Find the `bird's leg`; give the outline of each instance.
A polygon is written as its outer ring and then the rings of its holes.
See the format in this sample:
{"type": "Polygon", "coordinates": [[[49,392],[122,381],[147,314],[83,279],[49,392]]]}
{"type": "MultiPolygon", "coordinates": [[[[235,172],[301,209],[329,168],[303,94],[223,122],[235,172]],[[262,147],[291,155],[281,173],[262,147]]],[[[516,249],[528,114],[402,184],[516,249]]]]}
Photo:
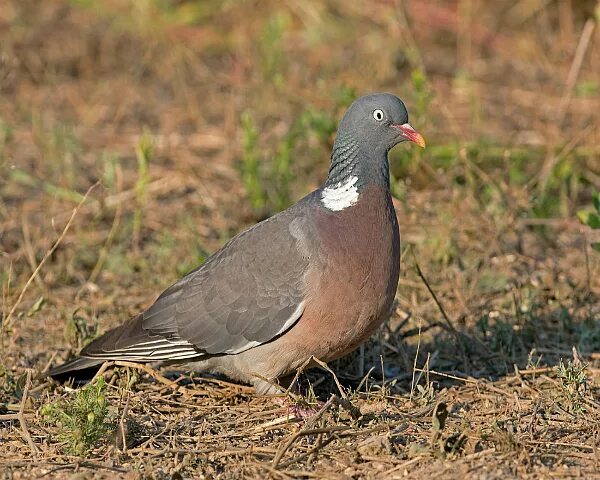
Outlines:
{"type": "Polygon", "coordinates": [[[279,396],[274,398],[275,402],[283,406],[287,407],[289,413],[301,419],[306,420],[318,412],[325,403],[316,398],[311,388],[307,390],[301,388],[298,379],[298,374],[280,378],[280,386],[286,386],[285,396],[279,396]]]}
{"type": "Polygon", "coordinates": [[[314,415],[321,409],[324,404],[325,403],[319,400],[309,403],[301,397],[297,397],[295,398],[289,395],[284,396],[278,396],[273,398],[273,402],[276,404],[287,408],[288,415],[304,420],[311,418],[314,415]]]}
{"type": "Polygon", "coordinates": [[[252,383],[258,395],[272,396],[272,401],[276,404],[287,408],[288,414],[301,419],[305,420],[311,417],[323,406],[323,402],[316,399],[311,389],[306,393],[301,392],[298,382],[298,374],[286,376],[274,381],[261,377],[255,376],[252,383]]]}
{"type": "MultiPolygon", "coordinates": [[[[308,357],[297,369],[295,373],[272,380],[254,372],[252,382],[257,394],[262,395],[274,395],[273,400],[276,404],[287,407],[289,413],[304,420],[311,417],[316,413],[324,406],[324,402],[318,400],[310,387],[304,390],[300,388],[299,377],[308,366],[315,360],[314,357],[308,357]]],[[[328,368],[323,362],[317,361],[317,364],[322,365],[328,368]]]]}

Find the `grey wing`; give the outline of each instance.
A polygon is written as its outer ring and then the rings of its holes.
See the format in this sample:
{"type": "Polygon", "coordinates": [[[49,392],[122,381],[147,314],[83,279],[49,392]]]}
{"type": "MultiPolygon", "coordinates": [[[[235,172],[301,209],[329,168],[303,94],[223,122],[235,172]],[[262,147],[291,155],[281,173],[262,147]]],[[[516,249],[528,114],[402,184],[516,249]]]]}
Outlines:
{"type": "Polygon", "coordinates": [[[235,354],[271,340],[289,329],[301,316],[304,308],[306,289],[306,276],[310,260],[306,253],[303,231],[305,221],[297,218],[290,221],[288,216],[279,215],[259,224],[234,238],[203,265],[164,292],[150,308],[143,313],[142,328],[151,335],[158,335],[172,342],[188,342],[198,351],[208,354],[235,354]]]}

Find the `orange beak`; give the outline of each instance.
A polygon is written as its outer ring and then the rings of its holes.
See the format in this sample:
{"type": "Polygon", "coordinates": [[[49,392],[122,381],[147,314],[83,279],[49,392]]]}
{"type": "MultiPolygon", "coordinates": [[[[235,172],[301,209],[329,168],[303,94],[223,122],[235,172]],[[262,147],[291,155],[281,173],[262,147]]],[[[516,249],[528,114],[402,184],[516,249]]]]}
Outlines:
{"type": "Polygon", "coordinates": [[[402,137],[410,141],[415,143],[421,147],[425,149],[426,144],[425,140],[422,135],[417,132],[408,122],[404,124],[393,124],[392,126],[400,131],[402,137]]]}

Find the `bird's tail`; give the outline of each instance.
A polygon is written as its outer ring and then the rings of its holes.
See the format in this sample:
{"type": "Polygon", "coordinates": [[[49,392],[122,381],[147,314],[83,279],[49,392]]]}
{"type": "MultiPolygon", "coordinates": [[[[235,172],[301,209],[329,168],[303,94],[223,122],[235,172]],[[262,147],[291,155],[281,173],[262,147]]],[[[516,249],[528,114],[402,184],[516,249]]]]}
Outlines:
{"type": "Polygon", "coordinates": [[[105,360],[101,359],[81,357],[77,357],[47,371],[42,374],[43,377],[51,377],[54,379],[61,381],[66,381],[72,378],[76,383],[89,381],[95,374],[101,365],[105,360]]]}
{"type": "Polygon", "coordinates": [[[143,363],[152,362],[166,362],[187,360],[200,356],[204,353],[195,347],[191,342],[177,338],[168,338],[166,334],[149,332],[144,326],[144,314],[139,314],[123,324],[105,333],[91,342],[80,351],[80,356],[45,372],[43,376],[49,376],[60,381],[67,381],[72,378],[78,384],[91,379],[95,374],[103,362],[124,360],[143,363]]]}

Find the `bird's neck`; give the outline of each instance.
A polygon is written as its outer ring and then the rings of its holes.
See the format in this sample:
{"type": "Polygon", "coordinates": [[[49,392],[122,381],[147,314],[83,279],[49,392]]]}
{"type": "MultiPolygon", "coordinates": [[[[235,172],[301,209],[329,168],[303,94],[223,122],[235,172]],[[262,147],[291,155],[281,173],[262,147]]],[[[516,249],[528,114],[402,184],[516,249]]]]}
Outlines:
{"type": "Polygon", "coordinates": [[[374,186],[383,187],[384,191],[389,191],[389,168],[387,150],[369,149],[367,145],[363,145],[354,139],[338,135],[333,149],[331,164],[328,177],[321,191],[321,204],[330,211],[341,211],[353,206],[358,203],[363,192],[369,187],[374,186]]]}
{"type": "Polygon", "coordinates": [[[370,185],[383,186],[388,189],[390,187],[388,153],[386,149],[370,149],[369,145],[365,145],[353,139],[348,139],[338,135],[333,148],[329,173],[324,186],[326,188],[334,188],[352,182],[359,192],[370,185]]]}

